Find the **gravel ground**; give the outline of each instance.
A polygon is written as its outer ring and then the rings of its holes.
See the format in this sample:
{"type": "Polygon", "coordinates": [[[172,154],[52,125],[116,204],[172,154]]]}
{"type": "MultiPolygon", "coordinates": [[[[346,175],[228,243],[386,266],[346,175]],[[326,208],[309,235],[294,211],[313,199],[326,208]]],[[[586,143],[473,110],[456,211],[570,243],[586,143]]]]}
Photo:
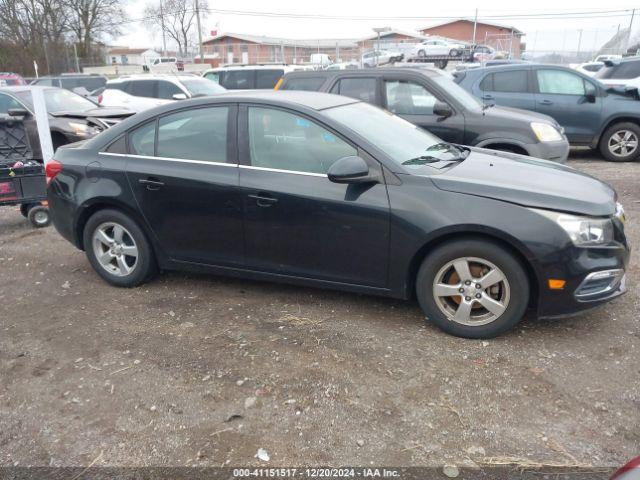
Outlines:
{"type": "MultiPolygon", "coordinates": [[[[66,466],[95,464],[116,466],[251,465],[465,465],[484,464],[499,456],[548,464],[619,466],[640,452],[640,289],[640,270],[634,257],[629,273],[629,293],[603,307],[571,319],[548,321],[527,319],[514,331],[492,341],[459,340],[426,325],[418,304],[368,296],[207,276],[166,273],[141,288],[126,290],[109,287],[92,272],[84,254],[62,239],[53,228],[33,230],[13,207],[0,209],[0,465],[66,466]],[[265,464],[254,456],[263,447],[271,457],[265,464]]],[[[591,151],[574,152],[572,165],[615,185],[630,219],[627,232],[633,245],[640,241],[640,163],[618,165],[591,158],[591,151]]]]}

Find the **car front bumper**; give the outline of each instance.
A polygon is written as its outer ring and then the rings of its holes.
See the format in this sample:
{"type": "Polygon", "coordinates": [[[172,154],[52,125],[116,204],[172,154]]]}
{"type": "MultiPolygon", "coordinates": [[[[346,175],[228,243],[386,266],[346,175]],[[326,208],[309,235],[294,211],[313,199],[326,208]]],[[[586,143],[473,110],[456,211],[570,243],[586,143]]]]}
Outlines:
{"type": "Polygon", "coordinates": [[[564,140],[553,142],[540,142],[526,146],[530,156],[565,164],[568,157],[570,147],[569,143],[565,138],[564,140]]]}
{"type": "Polygon", "coordinates": [[[617,246],[594,248],[583,248],[573,247],[563,251],[564,262],[550,264],[545,270],[539,286],[538,311],[538,316],[546,318],[570,316],[579,313],[610,301],[624,294],[627,290],[627,280],[626,271],[630,257],[630,248],[625,242],[617,246]],[[566,281],[563,289],[550,289],[549,284],[549,279],[561,279],[566,281]]]}

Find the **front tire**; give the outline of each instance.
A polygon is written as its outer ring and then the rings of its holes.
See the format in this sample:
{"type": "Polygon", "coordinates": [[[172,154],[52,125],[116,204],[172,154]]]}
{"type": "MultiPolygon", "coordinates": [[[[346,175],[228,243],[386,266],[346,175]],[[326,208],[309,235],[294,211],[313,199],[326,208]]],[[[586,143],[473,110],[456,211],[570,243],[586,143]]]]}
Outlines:
{"type": "Polygon", "coordinates": [[[457,49],[451,49],[449,53],[449,56],[454,57],[456,57],[460,55],[460,51],[457,49]]]}
{"type": "Polygon", "coordinates": [[[117,210],[107,209],[96,212],[86,223],[83,235],[83,240],[87,258],[96,272],[105,280],[112,285],[120,287],[135,287],[149,279],[157,270],[154,254],[144,232],[132,218],[117,210]]]}
{"type": "Polygon", "coordinates": [[[426,56],[426,54],[425,50],[422,49],[417,52],[418,57],[423,58],[427,57],[426,56]]]}
{"type": "Polygon", "coordinates": [[[600,141],[600,151],[606,160],[617,162],[624,162],[637,160],[640,155],[640,127],[634,123],[626,122],[621,122],[610,127],[605,131],[600,141]]]}
{"type": "Polygon", "coordinates": [[[454,241],[438,247],[425,258],[419,270],[416,281],[416,291],[418,300],[429,321],[444,331],[455,336],[475,339],[495,337],[509,330],[521,321],[529,301],[529,282],[523,266],[509,251],[490,241],[474,239],[454,241]]]}

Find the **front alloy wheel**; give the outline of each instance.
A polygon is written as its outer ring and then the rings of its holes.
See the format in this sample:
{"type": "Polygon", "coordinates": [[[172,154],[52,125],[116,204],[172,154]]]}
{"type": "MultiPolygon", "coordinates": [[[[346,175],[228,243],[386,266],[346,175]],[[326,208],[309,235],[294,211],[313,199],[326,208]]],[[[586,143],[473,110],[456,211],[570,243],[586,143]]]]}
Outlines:
{"type": "Polygon", "coordinates": [[[436,275],[433,284],[433,292],[438,308],[450,320],[464,325],[473,326],[485,325],[494,321],[503,314],[508,306],[510,297],[510,285],[504,273],[492,263],[487,260],[475,257],[462,257],[446,263],[436,275]]]}
{"type": "Polygon", "coordinates": [[[607,161],[623,162],[637,160],[640,156],[640,126],[631,122],[621,122],[610,127],[602,134],[599,144],[600,151],[607,161]]]}
{"type": "Polygon", "coordinates": [[[638,138],[635,133],[629,130],[621,130],[614,133],[608,140],[608,148],[612,155],[622,158],[628,158],[634,154],[638,147],[638,138]]]}

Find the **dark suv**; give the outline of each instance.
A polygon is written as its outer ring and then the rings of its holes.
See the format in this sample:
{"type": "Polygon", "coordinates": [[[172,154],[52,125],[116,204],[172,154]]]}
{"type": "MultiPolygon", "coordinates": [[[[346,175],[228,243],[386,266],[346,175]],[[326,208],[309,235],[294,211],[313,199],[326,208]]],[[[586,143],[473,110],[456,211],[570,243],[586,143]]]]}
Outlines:
{"type": "Polygon", "coordinates": [[[487,108],[477,99],[454,83],[449,75],[437,69],[425,68],[381,68],[362,70],[296,72],[286,73],[279,90],[301,90],[327,92],[351,97],[382,107],[427,130],[448,142],[516,153],[565,163],[568,154],[569,145],[561,127],[548,116],[511,108],[487,108]]]}
{"type": "MultiPolygon", "coordinates": [[[[75,89],[82,88],[89,92],[105,86],[107,78],[101,75],[95,74],[63,74],[59,76],[46,76],[38,78],[31,83],[32,85],[60,87],[68,90],[75,91],[75,89]]],[[[76,93],[80,93],[78,90],[76,93]]]]}
{"type": "Polygon", "coordinates": [[[526,109],[551,116],[563,127],[570,143],[598,148],[606,159],[612,161],[630,161],[640,159],[640,103],[635,95],[629,94],[622,89],[608,88],[599,81],[570,68],[555,65],[535,64],[520,64],[478,69],[456,73],[456,82],[485,103],[526,109]]]}

